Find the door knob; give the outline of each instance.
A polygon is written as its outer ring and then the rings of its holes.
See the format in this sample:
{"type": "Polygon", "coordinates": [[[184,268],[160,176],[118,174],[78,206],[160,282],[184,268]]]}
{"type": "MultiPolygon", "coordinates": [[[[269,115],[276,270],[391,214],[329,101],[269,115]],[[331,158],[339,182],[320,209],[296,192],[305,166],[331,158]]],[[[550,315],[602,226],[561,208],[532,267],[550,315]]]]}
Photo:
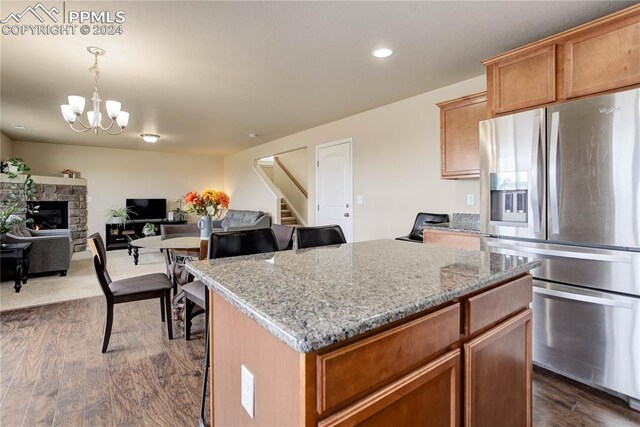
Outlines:
{"type": "Polygon", "coordinates": [[[349,217],[350,216],[349,213],[344,213],[344,217],[349,217]]]}

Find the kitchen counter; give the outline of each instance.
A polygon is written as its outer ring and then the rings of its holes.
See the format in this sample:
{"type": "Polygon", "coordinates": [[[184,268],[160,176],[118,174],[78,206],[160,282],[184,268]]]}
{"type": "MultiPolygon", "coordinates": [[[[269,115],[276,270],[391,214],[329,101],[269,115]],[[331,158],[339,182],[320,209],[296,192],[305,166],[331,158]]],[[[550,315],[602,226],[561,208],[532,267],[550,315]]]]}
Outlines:
{"type": "Polygon", "coordinates": [[[495,253],[413,244],[392,240],[378,240],[344,245],[215,260],[195,261],[187,266],[188,271],[228,302],[297,352],[312,352],[456,299],[463,296],[525,273],[539,265],[539,261],[512,257],[495,253]]]}
{"type": "Polygon", "coordinates": [[[531,425],[531,321],[532,279],[528,271],[541,264],[536,260],[493,253],[391,240],[379,240],[223,259],[190,262],[186,268],[209,287],[209,336],[213,389],[210,401],[212,425],[333,427],[351,425],[461,425],[462,407],[473,424],[484,425],[531,425]],[[507,370],[509,376],[495,374],[507,370]]]}

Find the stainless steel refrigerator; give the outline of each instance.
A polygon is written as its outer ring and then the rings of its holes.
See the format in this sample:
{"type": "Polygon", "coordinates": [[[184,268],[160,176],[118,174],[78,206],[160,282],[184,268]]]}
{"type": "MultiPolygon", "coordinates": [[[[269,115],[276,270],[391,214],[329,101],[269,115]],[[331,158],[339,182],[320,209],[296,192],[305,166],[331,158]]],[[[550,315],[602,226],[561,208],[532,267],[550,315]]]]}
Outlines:
{"type": "Polygon", "coordinates": [[[540,259],[543,265],[534,270],[534,296],[533,355],[534,363],[582,382],[603,389],[627,399],[631,407],[640,411],[640,90],[630,90],[483,121],[480,125],[481,205],[481,229],[484,248],[514,256],[528,255],[540,259]]]}

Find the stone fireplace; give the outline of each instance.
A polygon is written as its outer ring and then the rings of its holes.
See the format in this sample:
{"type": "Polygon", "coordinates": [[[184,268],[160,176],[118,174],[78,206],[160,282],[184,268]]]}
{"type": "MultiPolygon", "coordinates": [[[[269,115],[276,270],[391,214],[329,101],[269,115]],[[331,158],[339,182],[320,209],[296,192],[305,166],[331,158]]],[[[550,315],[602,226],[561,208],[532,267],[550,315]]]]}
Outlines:
{"type": "MultiPolygon", "coordinates": [[[[71,230],[75,253],[86,250],[87,226],[87,185],[85,179],[64,178],[40,176],[33,176],[34,181],[33,192],[29,202],[35,205],[40,205],[39,214],[35,214],[33,218],[36,223],[40,220],[47,222],[46,226],[42,223],[40,228],[67,228],[71,230]],[[66,212],[60,212],[60,209],[65,205],[66,205],[66,212]],[[65,213],[67,225],[64,227],[65,213]],[[63,217],[55,219],[59,215],[63,217]]],[[[8,179],[3,174],[0,183],[0,198],[5,198],[9,193],[19,194],[22,180],[20,177],[14,180],[8,179]]],[[[26,217],[26,204],[17,214],[26,217]]]]}

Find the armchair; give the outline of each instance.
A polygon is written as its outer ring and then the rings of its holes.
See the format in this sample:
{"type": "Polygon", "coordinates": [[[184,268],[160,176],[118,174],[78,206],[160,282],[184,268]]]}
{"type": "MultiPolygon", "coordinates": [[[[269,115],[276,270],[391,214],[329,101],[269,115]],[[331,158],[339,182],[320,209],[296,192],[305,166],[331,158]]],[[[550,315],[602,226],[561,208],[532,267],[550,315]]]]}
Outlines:
{"type": "Polygon", "coordinates": [[[6,243],[22,243],[31,242],[29,273],[59,272],[61,276],[65,276],[69,268],[71,259],[73,252],[73,244],[71,231],[67,229],[37,230],[29,230],[24,223],[13,225],[10,232],[6,234],[6,243]]]}
{"type": "Polygon", "coordinates": [[[267,228],[271,228],[271,217],[267,214],[261,211],[237,210],[229,209],[222,220],[214,220],[212,224],[213,231],[217,232],[222,231],[236,231],[256,229],[267,228]]]}

